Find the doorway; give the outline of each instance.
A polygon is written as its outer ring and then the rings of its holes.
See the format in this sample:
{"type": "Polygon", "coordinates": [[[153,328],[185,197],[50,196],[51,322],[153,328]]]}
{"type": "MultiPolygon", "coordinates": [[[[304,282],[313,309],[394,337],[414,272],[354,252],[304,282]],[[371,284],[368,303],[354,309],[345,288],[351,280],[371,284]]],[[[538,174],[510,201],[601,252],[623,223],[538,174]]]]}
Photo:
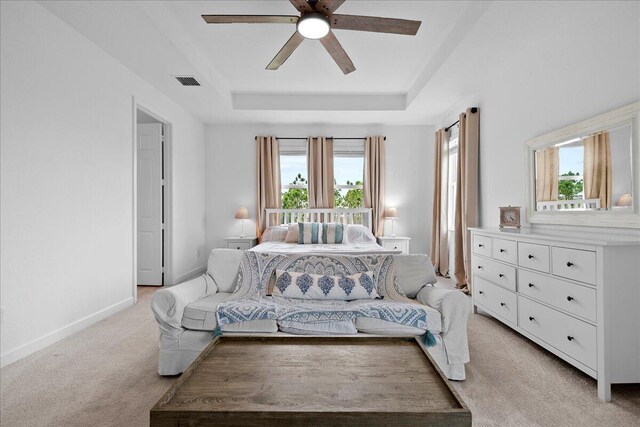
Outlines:
{"type": "Polygon", "coordinates": [[[166,241],[167,226],[166,215],[168,198],[166,192],[167,175],[165,166],[167,159],[168,124],[143,108],[136,106],[135,135],[135,167],[136,193],[135,202],[136,206],[135,231],[136,260],[135,275],[135,298],[149,294],[144,290],[151,286],[158,287],[165,284],[166,241]]]}

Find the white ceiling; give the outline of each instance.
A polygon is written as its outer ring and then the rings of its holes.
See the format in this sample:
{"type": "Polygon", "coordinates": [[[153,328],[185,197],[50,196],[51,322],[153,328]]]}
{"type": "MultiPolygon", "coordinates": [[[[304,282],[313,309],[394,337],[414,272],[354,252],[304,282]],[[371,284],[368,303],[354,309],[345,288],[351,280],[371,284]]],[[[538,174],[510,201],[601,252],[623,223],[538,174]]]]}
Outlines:
{"type": "Polygon", "coordinates": [[[133,2],[103,1],[97,2],[41,1],[44,6],[150,83],[205,122],[210,123],[272,122],[277,123],[377,123],[392,124],[427,123],[447,111],[461,97],[457,90],[441,90],[453,86],[450,78],[434,87],[435,76],[442,80],[442,69],[454,51],[488,9],[490,2],[408,1],[371,1],[347,0],[337,13],[423,20],[416,37],[409,36],[338,30],[334,32],[358,69],[345,77],[318,41],[306,40],[278,71],[269,71],[264,68],[296,29],[293,24],[246,24],[208,25],[201,19],[201,14],[276,14],[297,15],[295,8],[286,0],[255,1],[139,1],[133,2]],[[203,83],[203,87],[183,87],[171,76],[179,74],[194,75],[203,83]]]}

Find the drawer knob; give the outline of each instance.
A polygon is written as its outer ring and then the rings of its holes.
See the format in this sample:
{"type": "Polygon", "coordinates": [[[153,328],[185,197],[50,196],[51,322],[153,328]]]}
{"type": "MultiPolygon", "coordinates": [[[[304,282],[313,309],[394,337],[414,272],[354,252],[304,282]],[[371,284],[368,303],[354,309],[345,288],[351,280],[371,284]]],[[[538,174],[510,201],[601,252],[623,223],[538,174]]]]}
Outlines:
{"type": "Polygon", "coordinates": [[[481,248],[485,246],[482,244],[477,245],[481,248]]]}
{"type": "Polygon", "coordinates": [[[500,306],[504,306],[507,304],[503,302],[499,303],[502,305],[500,306]]]}
{"type": "Polygon", "coordinates": [[[535,257],[533,255],[529,254],[528,257],[528,259],[532,259],[535,257]]]}
{"type": "Polygon", "coordinates": [[[502,278],[505,276],[503,274],[499,274],[499,277],[502,278]]]}
{"type": "Polygon", "coordinates": [[[479,294],[482,295],[485,293],[483,291],[479,291],[479,294]]]}
{"type": "Polygon", "coordinates": [[[528,286],[528,287],[533,288],[534,286],[534,284],[533,283],[529,283],[528,286]]]}
{"type": "Polygon", "coordinates": [[[398,249],[396,245],[395,247],[393,248],[397,250],[398,249]]]}
{"type": "Polygon", "coordinates": [[[479,269],[483,269],[483,267],[479,265],[476,267],[479,269]]]}
{"type": "Polygon", "coordinates": [[[240,249],[239,245],[237,248],[238,249],[240,249]]]}
{"type": "Polygon", "coordinates": [[[505,252],[505,249],[500,249],[500,251],[501,253],[505,252]]]}
{"type": "Polygon", "coordinates": [[[571,267],[575,264],[571,262],[570,262],[568,262],[566,263],[567,267],[571,267]]]}
{"type": "Polygon", "coordinates": [[[529,319],[530,321],[534,321],[535,320],[533,316],[532,318],[530,315],[529,319]]]}
{"type": "Polygon", "coordinates": [[[572,301],[574,298],[570,296],[567,296],[567,300],[570,301],[572,301]]]}
{"type": "Polygon", "coordinates": [[[574,340],[574,337],[570,336],[567,336],[567,339],[570,341],[574,340]]]}

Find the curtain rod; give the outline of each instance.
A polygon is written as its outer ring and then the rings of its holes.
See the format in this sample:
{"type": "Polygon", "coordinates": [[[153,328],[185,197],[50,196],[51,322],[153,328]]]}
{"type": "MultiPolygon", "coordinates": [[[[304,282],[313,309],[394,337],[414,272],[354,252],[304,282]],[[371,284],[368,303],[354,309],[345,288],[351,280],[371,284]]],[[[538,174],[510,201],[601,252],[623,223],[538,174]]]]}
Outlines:
{"type": "MultiPolygon", "coordinates": [[[[368,138],[366,137],[358,137],[360,138],[352,137],[354,138],[348,137],[327,137],[327,139],[340,140],[360,140],[368,138]]],[[[275,137],[276,139],[283,140],[305,140],[305,141],[309,138],[305,137],[275,137]]],[[[386,136],[385,135],[384,140],[386,140],[386,136]]],[[[257,136],[255,138],[257,141],[257,136]]]]}
{"type": "MultiPolygon", "coordinates": [[[[459,120],[458,120],[452,124],[448,127],[445,128],[445,131],[450,131],[448,130],[457,124],[459,124],[459,120]]],[[[476,107],[472,107],[471,109],[471,113],[475,113],[477,112],[477,108],[476,107]]]]}

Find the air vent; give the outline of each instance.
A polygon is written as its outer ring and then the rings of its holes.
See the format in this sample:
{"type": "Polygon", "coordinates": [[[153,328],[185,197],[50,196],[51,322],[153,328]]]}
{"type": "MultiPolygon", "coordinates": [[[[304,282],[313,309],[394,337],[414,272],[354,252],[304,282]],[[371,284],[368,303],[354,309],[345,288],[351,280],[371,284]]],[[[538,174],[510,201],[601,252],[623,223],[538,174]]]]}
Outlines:
{"type": "Polygon", "coordinates": [[[175,76],[176,79],[184,86],[201,86],[199,82],[192,76],[175,76]]]}

